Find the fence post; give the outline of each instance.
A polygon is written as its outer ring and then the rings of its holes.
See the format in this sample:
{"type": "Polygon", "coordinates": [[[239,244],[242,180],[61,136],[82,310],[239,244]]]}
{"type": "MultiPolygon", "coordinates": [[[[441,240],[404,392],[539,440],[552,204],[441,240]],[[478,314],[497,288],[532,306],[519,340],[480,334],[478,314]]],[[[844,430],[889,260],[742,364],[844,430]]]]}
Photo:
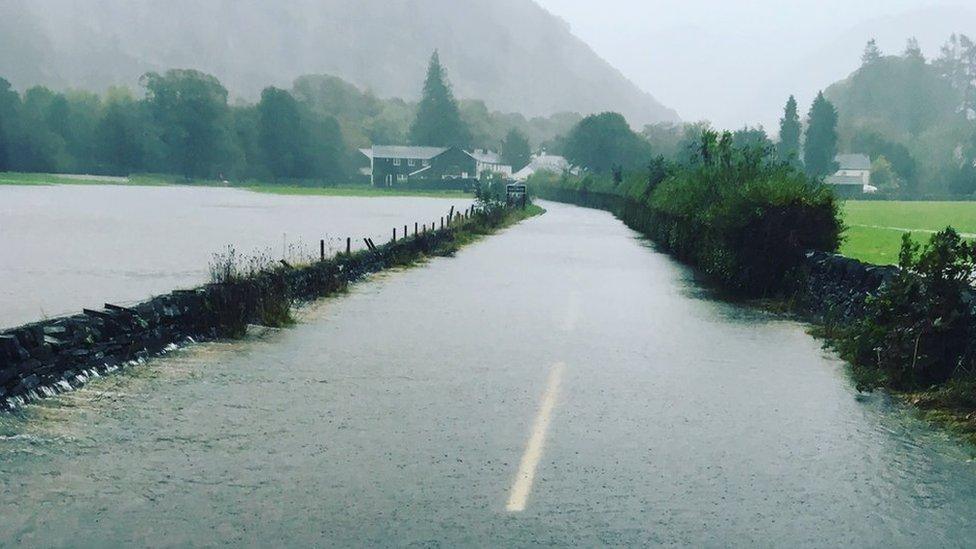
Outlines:
{"type": "Polygon", "coordinates": [[[442,215],[441,220],[440,227],[443,231],[444,227],[444,218],[442,215]]]}
{"type": "Polygon", "coordinates": [[[323,261],[325,260],[325,240],[323,239],[321,240],[320,241],[320,260],[323,261]]]}
{"type": "Polygon", "coordinates": [[[346,253],[348,256],[351,252],[351,237],[347,237],[346,248],[346,253]]]}
{"type": "Polygon", "coordinates": [[[404,241],[408,236],[408,225],[404,225],[403,237],[404,241]]]}
{"type": "Polygon", "coordinates": [[[417,237],[419,233],[418,226],[419,228],[419,223],[417,222],[415,222],[415,227],[414,236],[417,237]]]}
{"type": "Polygon", "coordinates": [[[397,229],[395,228],[393,228],[393,236],[392,241],[395,242],[396,242],[397,234],[397,229]]]}

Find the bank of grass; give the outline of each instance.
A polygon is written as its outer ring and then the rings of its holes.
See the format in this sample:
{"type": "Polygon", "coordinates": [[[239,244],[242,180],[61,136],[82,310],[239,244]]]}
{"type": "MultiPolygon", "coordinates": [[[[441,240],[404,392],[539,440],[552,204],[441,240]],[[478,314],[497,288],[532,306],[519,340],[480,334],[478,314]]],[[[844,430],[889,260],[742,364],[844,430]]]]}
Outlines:
{"type": "Polygon", "coordinates": [[[843,220],[847,228],[840,251],[844,255],[869,263],[881,265],[897,264],[903,234],[910,233],[916,240],[927,240],[932,234],[951,226],[971,240],[976,233],[976,201],[945,202],[897,201],[846,201],[842,207],[843,220]]]}
{"type": "Polygon", "coordinates": [[[375,197],[421,197],[444,198],[471,198],[471,193],[455,190],[380,188],[365,184],[316,185],[275,184],[259,182],[248,182],[231,184],[215,180],[200,180],[188,181],[178,176],[158,174],[136,174],[126,177],[5,172],[0,174],[0,185],[23,186],[78,185],[156,186],[184,186],[234,188],[259,193],[295,196],[375,197]]]}

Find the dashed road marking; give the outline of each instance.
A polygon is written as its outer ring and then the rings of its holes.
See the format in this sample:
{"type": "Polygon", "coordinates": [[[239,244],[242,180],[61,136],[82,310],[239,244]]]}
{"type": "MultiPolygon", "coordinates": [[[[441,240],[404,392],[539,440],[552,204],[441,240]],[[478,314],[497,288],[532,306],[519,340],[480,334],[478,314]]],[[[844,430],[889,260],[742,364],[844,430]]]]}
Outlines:
{"type": "Polygon", "coordinates": [[[545,441],[553,410],[558,397],[559,389],[565,368],[565,364],[560,362],[553,365],[548,378],[547,386],[526,447],[514,482],[506,508],[510,512],[520,512],[524,511],[533,486],[534,479],[538,464],[542,456],[545,441]]]}

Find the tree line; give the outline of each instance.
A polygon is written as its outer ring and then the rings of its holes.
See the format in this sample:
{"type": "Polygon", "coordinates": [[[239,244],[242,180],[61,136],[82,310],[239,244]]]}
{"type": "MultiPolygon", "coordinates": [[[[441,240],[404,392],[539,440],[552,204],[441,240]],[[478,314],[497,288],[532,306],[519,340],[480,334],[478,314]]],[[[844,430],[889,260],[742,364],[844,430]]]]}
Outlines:
{"type": "Polygon", "coordinates": [[[520,115],[492,112],[480,101],[454,98],[447,73],[434,52],[422,98],[418,104],[396,99],[381,99],[333,76],[307,76],[297,79],[291,90],[267,87],[255,103],[231,101],[229,92],[216,77],[195,70],[177,69],[144,75],[140,81],[141,95],[119,86],[101,94],[78,90],[59,92],[38,85],[18,94],[5,79],[0,78],[0,171],[126,175],[136,173],[172,174],[188,179],[343,182],[354,179],[365,158],[357,150],[374,144],[455,146],[498,149],[517,170],[529,162],[533,147],[540,147],[571,128],[581,118],[573,112],[529,119],[520,115]]]}

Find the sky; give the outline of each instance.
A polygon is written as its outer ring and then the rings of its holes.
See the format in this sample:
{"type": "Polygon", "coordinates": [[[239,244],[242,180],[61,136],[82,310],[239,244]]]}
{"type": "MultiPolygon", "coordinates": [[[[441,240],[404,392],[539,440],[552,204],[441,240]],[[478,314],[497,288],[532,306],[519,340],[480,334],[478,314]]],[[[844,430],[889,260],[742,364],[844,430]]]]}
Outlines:
{"type": "Polygon", "coordinates": [[[631,80],[677,112],[685,121],[708,120],[718,127],[731,129],[760,124],[774,134],[782,108],[790,94],[795,94],[804,111],[818,91],[850,74],[859,64],[864,44],[874,36],[885,53],[901,53],[908,36],[917,36],[925,52],[934,56],[952,31],[976,35],[976,8],[958,0],[599,0],[536,0],[539,4],[568,23],[574,33],[631,80]]]}

